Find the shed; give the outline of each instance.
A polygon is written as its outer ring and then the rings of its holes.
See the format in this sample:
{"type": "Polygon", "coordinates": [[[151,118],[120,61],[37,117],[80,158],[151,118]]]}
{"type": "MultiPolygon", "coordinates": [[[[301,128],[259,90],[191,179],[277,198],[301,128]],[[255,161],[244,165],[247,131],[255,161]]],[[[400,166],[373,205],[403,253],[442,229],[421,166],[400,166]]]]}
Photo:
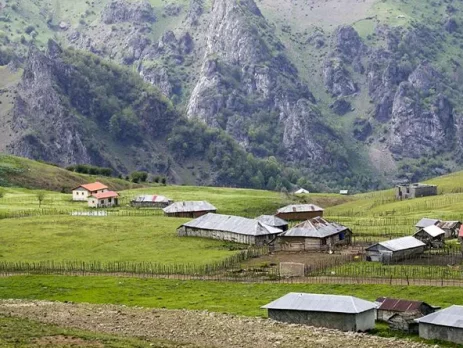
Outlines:
{"type": "MultiPolygon", "coordinates": [[[[405,312],[403,313],[397,313],[392,315],[387,322],[391,330],[407,332],[407,333],[418,334],[419,330],[419,327],[415,320],[417,317],[414,313],[405,312]]],[[[417,316],[420,317],[422,316],[420,315],[417,316]]]]}
{"type": "Polygon", "coordinates": [[[414,226],[417,228],[417,231],[423,228],[433,225],[438,225],[440,222],[441,221],[437,219],[423,218],[414,226]]]}
{"type": "Polygon", "coordinates": [[[289,230],[288,229],[289,225],[287,221],[284,220],[273,215],[262,215],[256,218],[256,219],[261,222],[267,225],[278,228],[283,231],[289,230]]]}
{"type": "Polygon", "coordinates": [[[351,244],[352,234],[351,230],[345,226],[334,222],[330,222],[321,217],[317,217],[303,222],[297,225],[280,235],[279,242],[281,250],[290,251],[301,251],[305,250],[316,251],[321,251],[330,250],[336,246],[347,245],[351,244]]]}
{"type": "Polygon", "coordinates": [[[236,216],[209,213],[180,226],[177,230],[179,236],[199,237],[230,241],[239,243],[262,246],[270,244],[274,242],[278,234],[282,233],[282,230],[265,224],[257,220],[236,216]]]}
{"type": "Polygon", "coordinates": [[[208,213],[215,213],[218,209],[208,202],[204,201],[184,201],[182,202],[176,202],[164,208],[163,209],[165,215],[171,217],[187,217],[194,218],[199,217],[208,213]]]}
{"type": "Polygon", "coordinates": [[[457,238],[460,228],[462,225],[460,221],[441,221],[436,225],[440,228],[445,231],[445,238],[448,239],[457,238]]]}
{"type": "Polygon", "coordinates": [[[130,203],[132,207],[144,207],[163,208],[168,206],[173,203],[173,200],[161,195],[141,195],[133,199],[130,203]]]}
{"type": "Polygon", "coordinates": [[[412,236],[407,236],[375,244],[365,249],[368,261],[375,261],[386,262],[402,260],[417,255],[421,254],[425,251],[426,244],[412,236]]]}
{"type": "Polygon", "coordinates": [[[303,188],[301,188],[299,189],[293,193],[297,194],[307,194],[311,193],[307,190],[303,188]]]}
{"type": "Polygon", "coordinates": [[[279,209],[275,215],[283,219],[288,221],[293,220],[307,220],[315,217],[322,216],[324,209],[316,205],[312,204],[300,204],[298,205],[288,205],[279,209]]]}
{"type": "Polygon", "coordinates": [[[454,305],[447,308],[415,320],[419,323],[419,337],[426,339],[435,339],[452,342],[459,344],[463,344],[463,306],[458,305],[454,305]]]}
{"type": "Polygon", "coordinates": [[[445,231],[435,225],[431,225],[421,229],[413,235],[414,237],[420,240],[427,245],[428,248],[440,248],[444,247],[445,241],[445,231]]]}
{"type": "Polygon", "coordinates": [[[119,196],[117,192],[111,191],[105,191],[100,193],[92,194],[92,195],[88,197],[88,206],[94,208],[111,207],[116,206],[119,204],[118,199],[119,196]]]}
{"type": "Polygon", "coordinates": [[[413,301],[402,299],[397,299],[385,297],[380,297],[374,302],[378,303],[377,314],[377,320],[388,321],[393,315],[406,313],[411,314],[415,317],[413,319],[435,312],[439,307],[434,307],[424,302],[420,301],[413,301]]]}
{"type": "Polygon", "coordinates": [[[101,193],[107,191],[108,191],[108,186],[105,185],[100,182],[93,182],[95,183],[84,184],[72,189],[73,201],[87,201],[88,197],[94,194],[101,193]]]}
{"type": "Polygon", "coordinates": [[[271,319],[283,322],[299,324],[304,324],[319,327],[323,327],[345,331],[366,331],[374,328],[375,324],[375,311],[376,307],[375,303],[367,301],[351,296],[329,295],[302,293],[288,293],[282,297],[262,307],[268,310],[268,315],[271,319]]]}

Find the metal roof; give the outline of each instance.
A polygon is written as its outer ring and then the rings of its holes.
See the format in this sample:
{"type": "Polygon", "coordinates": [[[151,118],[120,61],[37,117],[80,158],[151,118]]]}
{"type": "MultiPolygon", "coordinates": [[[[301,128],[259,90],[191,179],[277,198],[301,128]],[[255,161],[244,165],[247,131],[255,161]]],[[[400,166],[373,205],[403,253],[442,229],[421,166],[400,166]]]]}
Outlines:
{"type": "Polygon", "coordinates": [[[422,305],[430,306],[424,302],[420,301],[413,301],[401,299],[396,299],[384,297],[380,297],[375,301],[380,303],[378,310],[383,310],[401,312],[414,311],[419,310],[422,305]]]}
{"type": "Polygon", "coordinates": [[[276,212],[281,213],[302,212],[319,211],[323,211],[323,208],[313,204],[300,204],[298,205],[288,205],[277,210],[279,211],[276,212]]]}
{"type": "Polygon", "coordinates": [[[436,225],[442,229],[449,229],[456,228],[462,222],[458,221],[441,221],[436,225]]]}
{"type": "Polygon", "coordinates": [[[415,226],[415,227],[422,228],[432,225],[435,225],[440,222],[440,220],[427,218],[422,218],[415,226]]]}
{"type": "Polygon", "coordinates": [[[262,215],[258,217],[257,216],[256,220],[273,227],[286,226],[288,225],[288,222],[276,216],[272,215],[262,215]]]}
{"type": "Polygon", "coordinates": [[[307,190],[303,188],[301,188],[293,193],[298,194],[308,194],[311,193],[307,190]]]}
{"type": "Polygon", "coordinates": [[[368,250],[376,245],[380,245],[387,249],[391,250],[392,251],[397,251],[415,248],[418,247],[425,246],[425,244],[419,240],[412,236],[406,236],[408,237],[403,237],[375,244],[365,249],[368,250]]]}
{"type": "Polygon", "coordinates": [[[82,187],[83,188],[86,190],[91,192],[104,189],[108,189],[108,186],[107,186],[100,182],[93,182],[95,183],[84,184],[77,187],[72,190],[75,190],[82,187]]]}
{"type": "Polygon", "coordinates": [[[88,197],[94,197],[98,199],[114,198],[119,197],[118,193],[114,191],[104,191],[106,192],[102,192],[94,194],[88,197]]]}
{"type": "Polygon", "coordinates": [[[333,222],[329,222],[321,217],[316,217],[298,224],[292,228],[282,234],[283,237],[301,237],[324,238],[348,230],[348,228],[342,225],[333,222]]]}
{"type": "Polygon", "coordinates": [[[267,225],[255,219],[251,219],[238,216],[234,216],[210,213],[209,213],[182,225],[183,226],[201,229],[236,233],[238,234],[256,236],[261,235],[278,234],[283,231],[281,229],[267,225]]]}
{"type": "Polygon", "coordinates": [[[439,235],[445,234],[445,231],[438,227],[439,226],[432,225],[430,226],[428,226],[422,229],[422,231],[424,231],[431,236],[434,237],[441,236],[439,235]]]}
{"type": "Polygon", "coordinates": [[[364,312],[376,308],[376,304],[372,302],[367,301],[351,296],[329,295],[302,293],[288,293],[282,297],[260,308],[287,310],[325,312],[346,313],[355,314],[364,312]]]}
{"type": "Polygon", "coordinates": [[[146,202],[148,203],[149,202],[157,203],[166,202],[166,203],[173,200],[161,195],[140,195],[133,200],[133,202],[137,202],[141,203],[146,202]]]}
{"type": "Polygon", "coordinates": [[[459,328],[463,328],[463,306],[453,305],[447,308],[430,314],[421,318],[415,320],[416,322],[443,326],[459,328]]]}
{"type": "Polygon", "coordinates": [[[208,202],[204,201],[184,201],[182,202],[176,202],[172,204],[167,207],[163,208],[164,213],[177,213],[183,212],[206,211],[215,211],[218,209],[208,202]]]}

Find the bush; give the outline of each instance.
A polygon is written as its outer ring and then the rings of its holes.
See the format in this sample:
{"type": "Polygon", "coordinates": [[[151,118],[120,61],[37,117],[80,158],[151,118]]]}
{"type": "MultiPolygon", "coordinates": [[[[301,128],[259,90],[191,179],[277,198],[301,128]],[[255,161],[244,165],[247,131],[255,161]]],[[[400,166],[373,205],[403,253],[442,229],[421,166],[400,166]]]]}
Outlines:
{"type": "Polygon", "coordinates": [[[148,175],[148,173],[143,171],[135,171],[130,174],[130,178],[132,182],[137,183],[142,182],[146,182],[148,175]]]}

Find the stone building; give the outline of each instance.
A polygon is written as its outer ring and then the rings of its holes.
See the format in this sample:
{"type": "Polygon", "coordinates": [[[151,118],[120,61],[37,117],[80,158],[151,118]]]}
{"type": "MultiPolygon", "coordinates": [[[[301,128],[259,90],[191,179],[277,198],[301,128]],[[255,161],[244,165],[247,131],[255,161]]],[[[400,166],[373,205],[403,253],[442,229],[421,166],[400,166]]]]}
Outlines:
{"type": "Polygon", "coordinates": [[[447,308],[415,320],[419,323],[419,337],[430,340],[435,339],[452,342],[459,344],[463,344],[463,306],[458,305],[454,305],[447,308]]]}
{"type": "Polygon", "coordinates": [[[428,196],[437,195],[437,185],[430,185],[418,183],[414,183],[407,185],[396,185],[396,199],[400,200],[404,199],[408,199],[428,196]]]}

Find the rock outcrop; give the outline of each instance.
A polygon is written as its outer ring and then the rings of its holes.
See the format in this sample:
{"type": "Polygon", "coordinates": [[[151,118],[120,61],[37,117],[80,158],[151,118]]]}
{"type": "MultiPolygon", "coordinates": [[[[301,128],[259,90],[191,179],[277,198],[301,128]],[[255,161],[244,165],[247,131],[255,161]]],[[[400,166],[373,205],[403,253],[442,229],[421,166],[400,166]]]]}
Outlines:
{"type": "Polygon", "coordinates": [[[153,9],[149,2],[145,0],[138,2],[132,2],[124,0],[112,0],[109,4],[105,6],[101,16],[102,21],[106,24],[110,24],[124,22],[139,22],[137,23],[147,22],[151,23],[156,21],[156,17],[153,9]]]}

